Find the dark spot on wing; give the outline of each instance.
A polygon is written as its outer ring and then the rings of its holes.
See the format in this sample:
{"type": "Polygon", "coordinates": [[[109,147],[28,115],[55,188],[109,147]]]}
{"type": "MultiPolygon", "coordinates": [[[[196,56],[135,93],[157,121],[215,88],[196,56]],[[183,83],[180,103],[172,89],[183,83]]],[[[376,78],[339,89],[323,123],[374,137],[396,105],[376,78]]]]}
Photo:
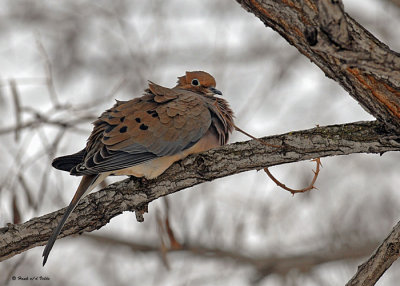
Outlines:
{"type": "Polygon", "coordinates": [[[139,118],[135,118],[136,122],[139,123],[141,122],[141,119],[139,118]]]}
{"type": "Polygon", "coordinates": [[[141,124],[140,127],[141,130],[147,130],[148,128],[148,126],[144,124],[141,124]]]}
{"type": "Polygon", "coordinates": [[[152,115],[152,117],[155,117],[153,118],[158,117],[158,114],[156,110],[148,110],[147,113],[152,115]]]}
{"type": "Polygon", "coordinates": [[[120,122],[124,122],[125,118],[125,116],[124,116],[120,118],[120,122]]]}
{"type": "Polygon", "coordinates": [[[127,130],[127,126],[124,126],[120,128],[119,132],[121,133],[125,133],[127,130]]]}

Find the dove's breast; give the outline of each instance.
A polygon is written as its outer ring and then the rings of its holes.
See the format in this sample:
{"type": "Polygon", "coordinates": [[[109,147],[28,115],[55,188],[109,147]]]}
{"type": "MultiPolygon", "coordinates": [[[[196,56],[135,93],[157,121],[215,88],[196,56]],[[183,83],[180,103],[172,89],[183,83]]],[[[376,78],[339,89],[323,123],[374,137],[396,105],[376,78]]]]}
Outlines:
{"type": "Polygon", "coordinates": [[[139,177],[144,177],[147,179],[154,179],[160,175],[175,162],[185,158],[186,157],[191,154],[199,153],[210,149],[215,148],[220,146],[218,138],[214,132],[210,129],[198,142],[191,147],[176,154],[169,156],[165,156],[161,157],[130,167],[122,169],[112,172],[112,174],[117,175],[125,175],[139,177]]]}

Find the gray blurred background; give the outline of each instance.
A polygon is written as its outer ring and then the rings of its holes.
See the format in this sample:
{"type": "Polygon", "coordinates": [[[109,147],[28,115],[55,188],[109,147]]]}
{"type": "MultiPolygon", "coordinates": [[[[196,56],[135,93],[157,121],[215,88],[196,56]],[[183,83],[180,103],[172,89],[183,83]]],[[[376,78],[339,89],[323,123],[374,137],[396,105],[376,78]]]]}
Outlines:
{"type": "MultiPolygon", "coordinates": [[[[282,38],[232,0],[214,1],[122,1],[8,1],[0,0],[0,225],[26,220],[66,207],[73,195],[80,179],[50,168],[53,157],[78,151],[83,147],[92,128],[90,123],[104,110],[114,104],[114,99],[127,100],[141,95],[149,80],[171,88],[185,71],[204,70],[215,76],[219,88],[236,114],[236,125],[257,137],[326,125],[373,119],[335,82],[325,77],[319,69],[282,38]]],[[[358,265],[366,260],[400,218],[399,167],[400,154],[387,153],[382,156],[362,154],[322,159],[323,168],[316,183],[318,190],[294,196],[278,187],[262,172],[251,171],[188,189],[151,203],[144,223],[137,223],[133,213],[125,213],[115,218],[105,227],[92,233],[58,240],[45,267],[40,266],[43,247],[38,247],[0,263],[0,285],[208,285],[344,285],[354,274],[358,265]],[[177,241],[182,245],[181,250],[164,252],[169,247],[161,221],[168,218],[177,241]],[[11,281],[11,276],[48,277],[51,281],[11,281]]],[[[400,7],[396,1],[363,0],[343,0],[346,11],[393,50],[400,51],[400,7]]],[[[300,188],[309,184],[315,163],[301,162],[270,168],[271,172],[288,186],[300,188]]],[[[397,261],[384,275],[377,285],[400,285],[400,265],[397,261]]],[[[234,133],[231,142],[249,140],[243,135],[234,133]]]]}

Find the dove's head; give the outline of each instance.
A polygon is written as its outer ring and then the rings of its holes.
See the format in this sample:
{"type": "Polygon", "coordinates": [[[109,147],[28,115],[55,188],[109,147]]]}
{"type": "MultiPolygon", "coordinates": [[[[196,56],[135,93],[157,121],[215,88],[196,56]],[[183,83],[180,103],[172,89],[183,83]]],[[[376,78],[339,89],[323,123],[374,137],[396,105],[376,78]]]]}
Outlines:
{"type": "Polygon", "coordinates": [[[178,82],[176,88],[179,88],[189,90],[196,92],[201,93],[207,96],[222,95],[222,92],[215,88],[216,84],[215,78],[206,72],[202,71],[194,71],[190,72],[186,72],[185,76],[178,77],[178,82]]]}

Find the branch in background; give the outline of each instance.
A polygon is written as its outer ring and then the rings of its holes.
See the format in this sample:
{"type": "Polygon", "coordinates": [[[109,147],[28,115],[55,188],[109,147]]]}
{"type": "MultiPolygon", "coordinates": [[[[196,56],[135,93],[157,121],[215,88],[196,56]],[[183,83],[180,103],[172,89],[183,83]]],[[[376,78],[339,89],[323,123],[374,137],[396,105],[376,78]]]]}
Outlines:
{"type": "Polygon", "coordinates": [[[44,59],[45,63],[46,83],[47,86],[50,99],[55,109],[59,108],[60,107],[60,103],[58,97],[54,84],[53,76],[52,65],[47,52],[41,40],[40,34],[38,32],[35,36],[38,49],[44,59]]]}
{"type": "MultiPolygon", "coordinates": [[[[66,104],[62,105],[53,103],[53,107],[49,110],[44,112],[35,109],[29,106],[21,107],[19,99],[19,95],[17,87],[17,81],[13,79],[10,79],[9,83],[15,107],[16,123],[17,124],[0,128],[0,135],[15,132],[16,141],[18,141],[19,135],[20,132],[26,129],[30,129],[46,125],[54,126],[63,129],[69,128],[75,131],[82,131],[86,134],[87,132],[77,127],[77,126],[83,122],[90,122],[95,120],[97,116],[88,114],[88,109],[101,104],[109,100],[118,93],[119,90],[126,84],[127,80],[123,77],[113,86],[108,94],[94,103],[93,102],[89,102],[78,105],[74,105],[73,110],[76,114],[67,120],[52,119],[59,113],[66,111],[71,111],[73,105],[66,104]],[[24,121],[22,120],[23,115],[28,115],[34,118],[24,121]]],[[[58,102],[57,95],[56,95],[52,79],[47,84],[49,89],[53,90],[55,92],[50,96],[54,102],[58,102]]]]}
{"type": "Polygon", "coordinates": [[[15,141],[18,142],[20,137],[20,130],[22,126],[22,121],[21,116],[22,118],[21,106],[19,98],[19,94],[15,80],[11,79],[9,82],[11,90],[11,93],[13,97],[14,107],[15,107],[14,110],[16,118],[16,125],[14,129],[13,129],[15,132],[15,141]]]}
{"type": "Polygon", "coordinates": [[[400,55],[390,49],[344,12],[342,1],[326,1],[308,0],[298,1],[246,0],[236,0],[244,8],[258,17],[267,26],[272,28],[282,36],[292,45],[313,62],[330,78],[336,81],[373,116],[386,124],[388,128],[400,134],[400,55]]]}
{"type": "MultiPolygon", "coordinates": [[[[180,253],[184,252],[190,255],[202,257],[207,259],[220,260],[231,259],[237,263],[250,266],[256,270],[258,275],[253,282],[258,282],[270,275],[275,274],[285,276],[291,271],[296,269],[302,272],[311,272],[314,268],[326,263],[344,260],[352,260],[361,258],[366,256],[374,250],[379,243],[376,241],[367,241],[356,245],[349,245],[338,247],[334,247],[326,246],[317,251],[309,251],[299,254],[280,256],[269,254],[246,255],[241,253],[237,248],[229,249],[218,249],[203,245],[191,244],[182,244],[180,248],[172,248],[167,250],[168,254],[180,253]]],[[[111,245],[114,247],[127,247],[133,252],[150,252],[161,253],[158,243],[145,243],[129,241],[113,237],[93,234],[86,234],[84,238],[88,238],[92,241],[101,245],[111,245]]]]}
{"type": "MultiPolygon", "coordinates": [[[[382,124],[377,122],[360,122],[348,124],[328,126],[262,138],[267,144],[282,145],[282,148],[267,147],[254,140],[227,145],[195,156],[190,156],[184,160],[174,164],[163,174],[154,180],[128,179],[113,184],[98,192],[91,194],[81,201],[65,226],[59,238],[83,232],[89,232],[100,228],[108,223],[110,219],[126,211],[135,211],[138,215],[145,209],[150,202],[158,198],[204,182],[251,170],[259,170],[266,167],[321,157],[359,153],[378,153],[382,154],[388,151],[400,151],[400,136],[396,136],[387,132],[382,124]]],[[[0,261],[37,246],[45,244],[66,209],[62,209],[55,212],[32,219],[20,225],[10,224],[0,230],[0,261]]]]}
{"type": "Polygon", "coordinates": [[[395,6],[394,7],[400,8],[400,0],[387,0],[385,1],[391,4],[395,6]]]}

